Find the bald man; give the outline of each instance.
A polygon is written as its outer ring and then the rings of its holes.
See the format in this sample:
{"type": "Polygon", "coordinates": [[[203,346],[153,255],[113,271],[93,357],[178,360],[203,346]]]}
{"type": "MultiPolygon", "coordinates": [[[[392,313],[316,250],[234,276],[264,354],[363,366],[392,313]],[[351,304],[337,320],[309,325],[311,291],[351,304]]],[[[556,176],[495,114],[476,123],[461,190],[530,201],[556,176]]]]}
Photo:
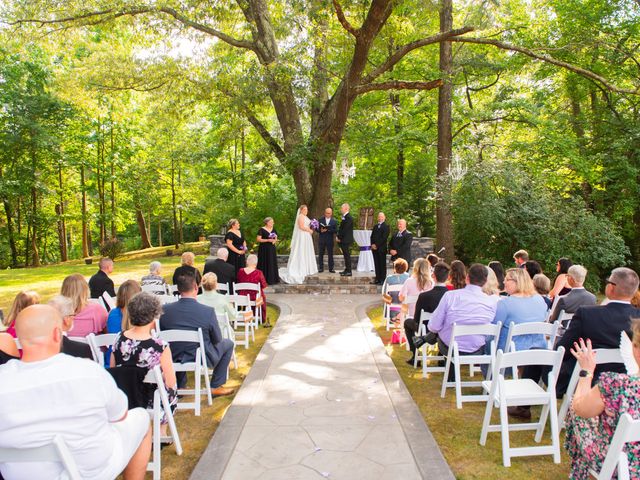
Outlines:
{"type": "Polygon", "coordinates": [[[353,230],[353,219],[350,213],[350,205],[346,203],[341,206],[342,218],[337,235],[337,241],[340,245],[341,250],[343,254],[345,266],[345,270],[339,274],[342,276],[352,276],[352,271],[350,251],[350,247],[354,241],[353,230]]]}
{"type": "MultiPolygon", "coordinates": [[[[58,434],[67,445],[77,465],[81,478],[96,480],[112,480],[122,472],[125,480],[143,480],[151,448],[151,435],[148,412],[140,408],[128,410],[127,397],[116,385],[112,377],[94,361],[69,356],[61,353],[63,317],[49,305],[33,305],[23,310],[16,319],[16,331],[23,349],[22,360],[12,360],[0,367],[0,447],[15,448],[35,447],[47,444],[58,434]]],[[[46,462],[0,464],[0,471],[5,480],[22,479],[56,480],[61,474],[62,464],[46,462]]]]}

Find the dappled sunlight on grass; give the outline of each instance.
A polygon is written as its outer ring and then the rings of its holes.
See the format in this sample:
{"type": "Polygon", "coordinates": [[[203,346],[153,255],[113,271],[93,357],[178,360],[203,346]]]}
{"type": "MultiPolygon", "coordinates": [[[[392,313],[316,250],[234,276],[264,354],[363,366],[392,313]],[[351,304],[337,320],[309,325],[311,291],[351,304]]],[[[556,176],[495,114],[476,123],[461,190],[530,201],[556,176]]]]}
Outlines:
{"type": "MultiPolygon", "coordinates": [[[[391,345],[390,341],[392,333],[385,330],[381,307],[369,311],[369,315],[400,375],[417,405],[457,479],[528,480],[533,478],[548,479],[557,479],[568,478],[569,468],[569,458],[561,447],[562,461],[560,465],[554,464],[551,456],[524,457],[512,459],[512,466],[508,468],[503,467],[500,433],[490,433],[485,447],[478,445],[486,402],[465,403],[460,410],[456,408],[454,390],[449,388],[444,399],[439,396],[443,378],[441,373],[431,374],[428,379],[422,379],[421,368],[415,369],[404,362],[411,356],[405,346],[391,345]]],[[[516,447],[534,445],[534,431],[510,432],[511,445],[516,447]]],[[[550,443],[548,423],[541,445],[550,443]]],[[[533,420],[539,417],[540,408],[532,408],[533,420]]],[[[491,423],[498,423],[499,419],[495,408],[491,423]]],[[[564,441],[564,433],[561,433],[561,446],[564,441]]]]}

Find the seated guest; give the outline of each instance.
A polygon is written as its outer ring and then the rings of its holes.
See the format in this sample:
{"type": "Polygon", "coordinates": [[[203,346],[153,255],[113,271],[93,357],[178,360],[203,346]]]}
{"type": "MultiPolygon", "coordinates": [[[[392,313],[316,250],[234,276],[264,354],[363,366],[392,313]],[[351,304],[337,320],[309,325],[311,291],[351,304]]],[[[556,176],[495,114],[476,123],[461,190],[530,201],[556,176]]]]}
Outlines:
{"type": "Polygon", "coordinates": [[[219,325],[222,331],[226,325],[223,324],[224,320],[224,314],[226,313],[228,319],[231,320],[236,317],[236,311],[228,299],[227,295],[222,294],[217,292],[218,283],[215,273],[209,272],[202,277],[202,283],[203,293],[197,296],[197,301],[204,305],[214,308],[219,325]]]}
{"type": "Polygon", "coordinates": [[[551,290],[549,295],[552,300],[557,296],[567,295],[571,289],[567,281],[567,276],[569,268],[574,264],[568,258],[564,258],[564,257],[559,259],[556,265],[556,270],[558,274],[555,280],[553,289],[551,290]]]}
{"type": "Polygon", "coordinates": [[[164,295],[166,292],[166,282],[161,275],[162,264],[158,261],[151,261],[149,268],[150,273],[142,277],[141,282],[141,287],[148,286],[153,286],[154,288],[153,293],[157,295],[164,295]]]}
{"type": "Polygon", "coordinates": [[[522,249],[514,253],[513,258],[517,268],[525,268],[525,264],[529,259],[529,255],[527,251],[522,249]]]}
{"type": "MultiPolygon", "coordinates": [[[[60,353],[62,338],[62,319],[55,309],[46,305],[33,305],[22,311],[16,320],[16,330],[23,349],[22,360],[12,360],[0,367],[0,448],[17,448],[46,446],[57,434],[65,441],[83,479],[115,479],[122,471],[124,480],[143,480],[151,450],[151,432],[148,412],[140,408],[129,410],[127,397],[116,385],[112,377],[99,364],[60,353]]],[[[22,479],[55,480],[63,477],[61,464],[54,462],[7,463],[0,464],[0,470],[5,480],[22,479]]]]}
{"type": "MultiPolygon", "coordinates": [[[[438,306],[433,313],[427,326],[428,330],[439,335],[438,346],[441,354],[448,355],[454,323],[462,325],[471,325],[488,324],[492,322],[495,316],[498,300],[496,296],[490,297],[482,292],[482,287],[485,283],[487,278],[487,271],[485,266],[480,264],[473,264],[468,270],[466,288],[449,291],[442,298],[438,306]]],[[[461,354],[483,354],[485,341],[484,335],[471,335],[458,338],[458,343],[461,354]]],[[[455,375],[452,369],[450,379],[455,375]]]]}
{"type": "Polygon", "coordinates": [[[19,352],[15,342],[14,337],[5,332],[0,332],[0,365],[2,365],[13,359],[17,359],[19,356],[19,352]]]}
{"type": "MultiPolygon", "coordinates": [[[[193,275],[186,274],[178,276],[176,285],[181,298],[176,302],[164,305],[160,323],[163,330],[173,329],[190,330],[202,329],[205,347],[205,353],[209,367],[213,369],[213,376],[211,380],[211,393],[216,396],[229,395],[234,393],[234,389],[222,387],[227,379],[227,372],[234,345],[231,340],[222,338],[214,309],[197,302],[198,285],[193,275]]],[[[181,343],[176,343],[172,351],[173,361],[177,363],[194,361],[197,345],[181,343]]],[[[178,388],[183,388],[186,384],[186,376],[178,375],[178,388]]]]}
{"type": "Polygon", "coordinates": [[[490,268],[486,266],[487,272],[487,280],[485,284],[482,288],[484,293],[490,296],[494,296],[494,295],[499,297],[501,292],[499,286],[498,279],[494,271],[490,268]]]}
{"type": "Polygon", "coordinates": [[[63,335],[61,352],[75,357],[88,359],[93,361],[93,354],[90,346],[86,343],[75,341],[68,338],[67,333],[73,328],[74,322],[73,303],[70,298],[60,295],[55,295],[47,304],[55,309],[60,315],[62,319],[62,329],[63,335]]]}
{"type": "MultiPolygon", "coordinates": [[[[571,352],[578,362],[583,373],[579,378],[566,424],[566,435],[565,446],[571,459],[570,479],[583,480],[591,479],[590,470],[600,471],[620,418],[624,413],[628,413],[635,419],[640,419],[640,378],[636,375],[629,375],[625,373],[604,372],[600,376],[596,385],[592,387],[592,381],[596,370],[595,355],[591,342],[580,339],[571,352]]],[[[636,442],[625,445],[625,451],[629,464],[629,478],[640,479],[640,444],[636,442]]],[[[640,325],[638,320],[634,320],[632,325],[633,335],[633,356],[636,362],[640,363],[640,325]]]]}
{"type": "MultiPolygon", "coordinates": [[[[506,341],[511,323],[517,324],[546,321],[547,305],[535,289],[532,281],[525,270],[517,268],[507,270],[505,278],[505,289],[509,296],[503,298],[498,302],[495,317],[492,322],[496,324],[501,321],[502,326],[496,349],[506,351],[506,341]]],[[[513,340],[517,351],[535,348],[546,348],[547,344],[543,334],[529,334],[515,336],[513,340]]]]}
{"type": "MultiPolygon", "coordinates": [[[[385,280],[385,285],[402,285],[410,278],[410,274],[407,272],[408,268],[408,264],[406,260],[402,258],[398,258],[393,263],[393,273],[387,276],[385,280]]],[[[386,300],[385,301],[391,305],[390,310],[391,319],[393,319],[400,313],[399,298],[399,292],[389,292],[386,300]]]]}
{"type": "MultiPolygon", "coordinates": [[[[153,294],[145,292],[136,295],[131,299],[127,307],[129,324],[128,328],[119,333],[114,342],[110,360],[110,367],[133,366],[150,370],[159,365],[161,369],[170,404],[173,412],[177,403],[176,377],[172,360],[171,349],[167,342],[152,335],[151,330],[156,328],[155,323],[162,313],[162,307],[159,299],[153,294]]],[[[146,391],[144,396],[147,401],[147,408],[153,408],[154,385],[145,383],[144,387],[146,391]]],[[[164,413],[161,422],[161,435],[166,435],[168,420],[164,413]]]]}
{"type": "Polygon", "coordinates": [[[585,289],[583,285],[587,275],[587,269],[580,265],[573,265],[568,269],[567,278],[567,283],[570,289],[569,293],[563,296],[559,296],[554,309],[549,319],[550,323],[556,321],[561,311],[572,314],[576,312],[580,306],[592,306],[596,305],[596,299],[595,295],[585,289]]]}
{"type": "Polygon", "coordinates": [[[119,287],[116,298],[116,307],[112,309],[109,313],[107,321],[107,333],[117,333],[123,330],[130,328],[127,307],[130,300],[136,295],[141,292],[141,287],[136,280],[127,280],[119,287]]]}
{"type": "Polygon", "coordinates": [[[542,273],[536,274],[533,278],[533,283],[537,293],[542,297],[546,304],[548,311],[552,306],[552,301],[548,296],[551,286],[550,280],[547,276],[542,273]]]}
{"type": "Polygon", "coordinates": [[[74,307],[74,327],[67,333],[73,337],[85,337],[90,333],[98,334],[106,331],[107,312],[102,306],[97,303],[89,303],[89,287],[84,277],[80,274],[73,274],[64,278],[61,288],[60,294],[71,299],[74,307]]]}
{"type": "Polygon", "coordinates": [[[198,285],[200,285],[201,280],[201,276],[200,272],[194,265],[195,259],[195,255],[191,252],[184,252],[181,257],[182,266],[176,268],[173,275],[172,280],[174,285],[177,285],[177,279],[179,275],[185,274],[189,274],[194,276],[198,285]]]}
{"type": "MultiPolygon", "coordinates": [[[[258,259],[256,255],[251,254],[246,257],[246,267],[240,268],[237,273],[237,283],[251,283],[260,285],[261,291],[262,304],[260,305],[262,316],[263,326],[268,327],[272,327],[267,318],[266,296],[263,290],[268,286],[263,274],[257,267],[258,259]]],[[[248,295],[252,301],[256,300],[258,292],[251,290],[239,290],[236,294],[243,295],[248,295]]]]}
{"type": "Polygon", "coordinates": [[[7,316],[4,320],[4,325],[8,334],[15,338],[16,337],[15,328],[15,321],[19,313],[28,306],[40,303],[40,296],[34,291],[22,291],[16,295],[7,316]]]}
{"type": "Polygon", "coordinates": [[[492,261],[488,263],[488,267],[492,269],[496,276],[498,284],[500,291],[500,295],[506,295],[504,291],[504,280],[505,274],[503,266],[500,261],[492,261]]]}
{"type": "Polygon", "coordinates": [[[114,263],[112,259],[105,257],[100,259],[98,272],[90,278],[89,283],[90,294],[91,298],[99,298],[106,292],[112,297],[116,296],[114,284],[109,276],[113,271],[114,267],[114,263]]]}
{"type": "MultiPolygon", "coordinates": [[[[412,275],[403,285],[399,295],[399,299],[402,303],[410,296],[416,296],[433,288],[433,283],[431,277],[431,268],[429,262],[423,258],[419,258],[414,261],[412,275]]],[[[409,303],[406,318],[414,318],[416,305],[415,303],[409,303]]]]}
{"type": "Polygon", "coordinates": [[[533,260],[529,260],[524,264],[524,268],[527,272],[532,280],[534,276],[538,274],[543,273],[542,269],[540,265],[537,261],[533,260]]]}
{"type": "Polygon", "coordinates": [[[426,257],[427,260],[432,268],[435,267],[436,264],[442,260],[437,255],[433,253],[429,253],[426,257]]]}
{"type": "MultiPolygon", "coordinates": [[[[432,272],[433,288],[420,294],[415,305],[415,312],[416,318],[423,311],[431,313],[436,309],[442,297],[448,290],[445,284],[449,274],[450,267],[445,262],[437,262],[433,268],[432,272]]],[[[409,318],[404,321],[405,335],[412,354],[411,358],[407,361],[410,365],[414,365],[414,358],[416,349],[413,340],[419,329],[419,325],[417,319],[409,318]]],[[[421,319],[421,321],[426,327],[428,324],[428,319],[421,319]]]]}
{"type": "Polygon", "coordinates": [[[467,275],[466,268],[463,262],[459,260],[454,260],[451,264],[451,268],[449,276],[447,289],[454,290],[461,289],[465,288],[467,284],[466,281],[467,275]]]}
{"type": "MultiPolygon", "coordinates": [[[[565,333],[556,344],[556,350],[561,346],[565,348],[565,353],[556,384],[556,394],[558,398],[562,398],[566,391],[575,366],[575,358],[571,354],[570,350],[579,339],[590,339],[594,348],[619,349],[621,332],[625,331],[631,339],[631,318],[640,318],[640,310],[630,305],[630,300],[638,288],[640,282],[635,271],[625,267],[621,267],[613,270],[607,282],[605,293],[610,302],[603,306],[584,306],[577,309],[565,333]]],[[[526,366],[522,376],[537,382],[541,379],[546,382],[550,368],[535,366],[526,366]]],[[[600,364],[595,367],[595,381],[602,372],[624,372],[624,365],[618,364],[600,364]]],[[[531,415],[529,407],[508,407],[509,415],[519,418],[529,419],[531,415]]]]}
{"type": "Polygon", "coordinates": [[[211,272],[216,274],[218,283],[227,285],[231,288],[232,283],[236,281],[236,276],[235,267],[229,263],[227,263],[229,251],[226,247],[220,247],[217,252],[217,258],[214,260],[209,260],[205,263],[204,272],[205,274],[211,272]]]}

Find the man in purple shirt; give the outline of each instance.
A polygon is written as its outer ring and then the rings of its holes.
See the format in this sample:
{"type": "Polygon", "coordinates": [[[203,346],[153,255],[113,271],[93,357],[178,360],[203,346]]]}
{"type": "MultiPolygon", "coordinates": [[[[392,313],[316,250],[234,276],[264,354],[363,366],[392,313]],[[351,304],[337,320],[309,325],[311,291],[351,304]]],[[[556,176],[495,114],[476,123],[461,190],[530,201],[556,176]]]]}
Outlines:
{"type": "MultiPolygon", "coordinates": [[[[428,330],[439,335],[438,346],[441,353],[447,356],[454,323],[461,325],[475,325],[491,323],[495,316],[498,298],[494,296],[489,296],[482,292],[482,286],[487,282],[487,268],[480,264],[473,264],[468,270],[465,288],[446,292],[438,306],[433,313],[428,324],[428,330]]],[[[471,335],[457,338],[460,354],[480,354],[484,351],[485,339],[484,335],[471,335]]]]}

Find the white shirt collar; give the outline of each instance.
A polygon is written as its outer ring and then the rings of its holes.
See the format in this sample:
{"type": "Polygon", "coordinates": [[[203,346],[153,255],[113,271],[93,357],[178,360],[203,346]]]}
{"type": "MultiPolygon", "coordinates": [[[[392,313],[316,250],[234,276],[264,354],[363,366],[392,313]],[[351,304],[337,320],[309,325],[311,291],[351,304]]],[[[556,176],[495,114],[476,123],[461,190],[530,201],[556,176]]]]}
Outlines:
{"type": "Polygon", "coordinates": [[[608,304],[615,303],[626,304],[630,305],[630,301],[616,300],[610,300],[609,299],[608,304]]]}

